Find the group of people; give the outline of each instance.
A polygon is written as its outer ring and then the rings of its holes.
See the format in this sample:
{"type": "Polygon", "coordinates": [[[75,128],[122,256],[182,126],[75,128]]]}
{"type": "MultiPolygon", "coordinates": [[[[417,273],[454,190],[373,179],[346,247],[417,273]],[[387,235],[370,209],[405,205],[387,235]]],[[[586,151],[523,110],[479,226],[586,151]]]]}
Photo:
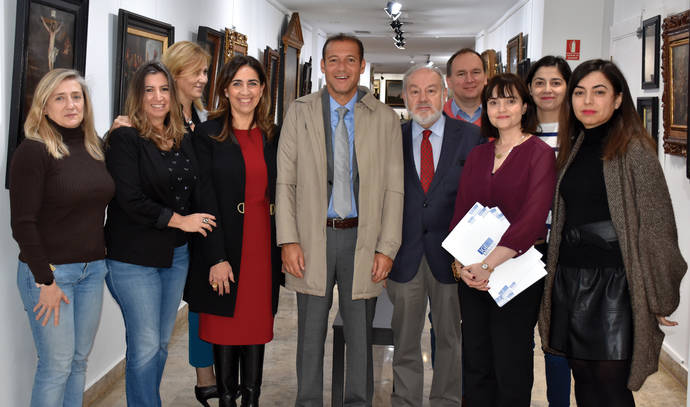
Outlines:
{"type": "Polygon", "coordinates": [[[423,367],[420,343],[428,302],[433,329],[434,373],[429,399],[432,406],[529,406],[533,379],[534,327],[539,322],[551,406],[569,405],[571,369],[578,406],[633,406],[632,394],[657,367],[663,334],[658,325],[676,325],[665,318],[679,305],[679,283],[687,268],[679,250],[672,206],[653,142],[638,119],[625,78],[613,62],[592,59],[571,70],[562,58],[546,56],[533,65],[525,81],[510,73],[489,78],[481,58],[473,49],[461,49],[448,60],[446,75],[429,64],[412,67],[403,78],[403,99],[412,119],[401,126],[397,115],[358,83],[365,68],[364,47],[358,38],[340,33],[325,40],[321,64],[327,86],[292,103],[279,130],[270,116],[270,99],[263,66],[253,57],[237,56],[223,66],[216,81],[217,109],[207,113],[201,103],[210,57],[199,45],[184,41],[170,46],[160,62],[144,63],[130,81],[125,115],[117,118],[102,144],[94,128],[92,103],[84,80],[73,70],[55,69],[39,82],[24,128],[26,139],[15,152],[10,169],[11,226],[20,249],[17,282],[38,354],[31,406],[82,406],[86,364],[99,321],[104,281],[122,311],[126,330],[126,397],[130,406],[161,406],[160,385],[177,311],[182,297],[189,305],[189,363],[196,368],[195,396],[205,406],[216,397],[221,407],[259,405],[265,344],[272,340],[280,284],[297,292],[297,406],[323,406],[323,358],[328,319],[336,283],[347,349],[345,406],[371,406],[373,395],[372,324],[377,297],[385,286],[393,305],[393,406],[422,406],[423,367]],[[495,248],[478,264],[459,264],[440,244],[475,202],[499,207],[511,224],[495,248]],[[549,275],[499,308],[488,293],[492,270],[533,246],[543,252],[549,275]]]}

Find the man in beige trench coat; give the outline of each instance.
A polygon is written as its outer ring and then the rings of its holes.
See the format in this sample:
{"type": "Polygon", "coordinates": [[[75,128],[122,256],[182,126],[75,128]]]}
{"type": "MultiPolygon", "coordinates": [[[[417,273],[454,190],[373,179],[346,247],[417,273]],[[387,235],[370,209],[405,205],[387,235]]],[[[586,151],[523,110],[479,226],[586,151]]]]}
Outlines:
{"type": "Polygon", "coordinates": [[[297,291],[298,319],[297,370],[298,388],[295,406],[323,406],[323,363],[325,338],[334,285],[338,284],[340,313],[343,318],[347,360],[345,406],[370,406],[373,393],[373,376],[371,358],[371,327],[376,299],[389,272],[401,241],[403,201],[403,166],[400,122],[394,111],[379,101],[365,88],[358,88],[359,78],[365,67],[362,43],[355,37],[340,34],[329,38],[324,45],[321,67],[326,77],[326,88],[296,100],[290,107],[284,120],[279,145],[276,202],[277,241],[281,248],[287,288],[297,291]]]}

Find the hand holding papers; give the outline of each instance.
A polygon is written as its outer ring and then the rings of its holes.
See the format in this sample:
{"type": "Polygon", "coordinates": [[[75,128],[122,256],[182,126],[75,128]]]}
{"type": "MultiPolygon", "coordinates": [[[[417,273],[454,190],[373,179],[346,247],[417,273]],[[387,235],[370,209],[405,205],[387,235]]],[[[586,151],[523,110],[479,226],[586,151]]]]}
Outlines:
{"type": "MultiPolygon", "coordinates": [[[[452,254],[457,260],[466,265],[482,262],[486,257],[496,246],[507,229],[511,224],[497,207],[491,208],[475,203],[442,243],[442,247],[452,254]]],[[[541,253],[532,247],[519,257],[511,258],[495,268],[489,279],[489,293],[500,308],[521,292],[546,275],[545,265],[541,260],[541,253]]]]}

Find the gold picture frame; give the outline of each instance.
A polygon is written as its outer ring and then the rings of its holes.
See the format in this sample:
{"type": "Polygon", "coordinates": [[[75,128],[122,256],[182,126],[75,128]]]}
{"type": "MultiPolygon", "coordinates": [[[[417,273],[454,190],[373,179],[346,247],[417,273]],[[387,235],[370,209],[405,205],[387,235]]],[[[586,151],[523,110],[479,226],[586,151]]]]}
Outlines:
{"type": "Polygon", "coordinates": [[[224,60],[226,63],[235,56],[242,55],[246,56],[248,53],[248,49],[247,36],[229,28],[225,28],[225,43],[224,60]]]}
{"type": "Polygon", "coordinates": [[[506,72],[511,73],[517,74],[520,61],[524,58],[523,51],[524,48],[523,43],[523,34],[521,31],[519,34],[509,40],[507,44],[506,63],[506,72]]]}
{"type": "Polygon", "coordinates": [[[688,124],[688,62],[690,51],[688,23],[690,22],[690,10],[664,18],[663,25],[663,47],[662,51],[663,67],[662,71],[664,84],[663,99],[663,123],[664,131],[663,140],[664,152],[667,154],[683,156],[687,156],[688,124]]]}
{"type": "Polygon", "coordinates": [[[497,66],[497,54],[495,50],[491,49],[488,49],[481,53],[481,58],[483,62],[486,73],[487,79],[489,79],[498,73],[497,66]]]}

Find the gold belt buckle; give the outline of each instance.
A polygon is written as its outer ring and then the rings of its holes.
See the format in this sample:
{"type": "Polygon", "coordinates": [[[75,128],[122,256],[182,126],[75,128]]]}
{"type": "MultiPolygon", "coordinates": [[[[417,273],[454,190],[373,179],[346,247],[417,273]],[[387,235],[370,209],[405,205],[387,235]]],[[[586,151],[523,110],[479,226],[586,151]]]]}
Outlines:
{"type": "Polygon", "coordinates": [[[237,206],[237,211],[242,214],[244,214],[245,205],[244,202],[239,202],[237,206]]]}

